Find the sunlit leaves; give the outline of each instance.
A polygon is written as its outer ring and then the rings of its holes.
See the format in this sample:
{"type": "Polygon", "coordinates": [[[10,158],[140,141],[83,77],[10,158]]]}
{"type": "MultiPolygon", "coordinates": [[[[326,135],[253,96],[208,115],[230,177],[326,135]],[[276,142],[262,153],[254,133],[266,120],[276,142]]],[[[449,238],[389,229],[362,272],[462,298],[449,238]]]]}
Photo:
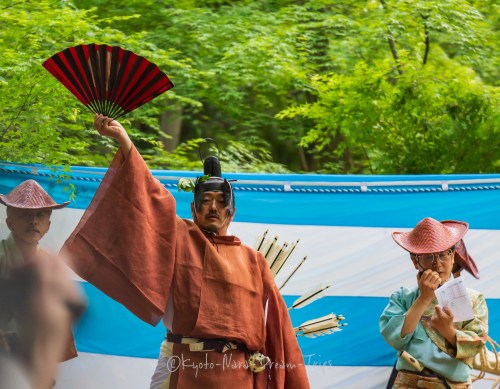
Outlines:
{"type": "Polygon", "coordinates": [[[153,0],[77,0],[73,2],[53,0],[20,1],[1,9],[0,45],[2,52],[0,59],[0,159],[53,164],[108,165],[117,144],[96,134],[92,126],[92,115],[63,87],[40,66],[42,62],[56,52],[76,44],[96,42],[122,46],[148,58],[168,74],[176,87],[127,116],[122,122],[151,167],[199,169],[195,138],[214,137],[223,145],[225,165],[232,170],[255,171],[307,171],[338,173],[401,173],[492,172],[500,167],[498,151],[499,7],[491,0],[380,0],[358,1],[310,0],[233,1],[153,0]],[[170,111],[181,112],[181,146],[173,153],[166,153],[160,140],[168,130],[160,127],[159,117],[170,111]]]}

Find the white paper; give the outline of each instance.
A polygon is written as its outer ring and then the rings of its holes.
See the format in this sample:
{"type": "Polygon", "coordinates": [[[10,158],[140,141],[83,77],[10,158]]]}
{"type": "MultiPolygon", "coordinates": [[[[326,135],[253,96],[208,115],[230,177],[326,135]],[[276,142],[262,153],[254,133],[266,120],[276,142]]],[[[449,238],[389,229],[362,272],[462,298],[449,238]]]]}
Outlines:
{"type": "Polygon", "coordinates": [[[456,279],[451,279],[435,291],[436,296],[438,301],[438,305],[442,308],[448,307],[452,312],[454,317],[453,321],[458,322],[470,320],[474,318],[472,307],[465,285],[461,277],[454,278],[456,279]]]}

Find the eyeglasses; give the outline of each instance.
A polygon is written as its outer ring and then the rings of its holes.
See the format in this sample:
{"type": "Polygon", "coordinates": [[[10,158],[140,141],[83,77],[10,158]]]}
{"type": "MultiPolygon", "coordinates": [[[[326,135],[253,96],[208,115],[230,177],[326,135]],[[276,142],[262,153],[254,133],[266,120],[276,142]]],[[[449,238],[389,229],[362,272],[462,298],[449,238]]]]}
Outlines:
{"type": "Polygon", "coordinates": [[[453,253],[453,249],[448,249],[447,251],[438,253],[424,254],[415,254],[411,253],[411,257],[416,260],[418,264],[425,268],[429,268],[433,266],[436,262],[444,263],[451,258],[451,254],[453,253]]]}

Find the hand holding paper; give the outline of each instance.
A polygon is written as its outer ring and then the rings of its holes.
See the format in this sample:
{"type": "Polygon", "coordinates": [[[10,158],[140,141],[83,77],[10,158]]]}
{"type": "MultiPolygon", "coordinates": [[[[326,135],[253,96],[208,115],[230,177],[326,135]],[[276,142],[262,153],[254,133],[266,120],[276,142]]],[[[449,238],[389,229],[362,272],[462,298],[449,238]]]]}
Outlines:
{"type": "Polygon", "coordinates": [[[459,322],[473,319],[474,315],[469,297],[463,281],[461,277],[459,277],[450,280],[435,291],[435,294],[438,301],[438,305],[442,308],[448,307],[452,312],[454,317],[453,322],[459,322]]]}

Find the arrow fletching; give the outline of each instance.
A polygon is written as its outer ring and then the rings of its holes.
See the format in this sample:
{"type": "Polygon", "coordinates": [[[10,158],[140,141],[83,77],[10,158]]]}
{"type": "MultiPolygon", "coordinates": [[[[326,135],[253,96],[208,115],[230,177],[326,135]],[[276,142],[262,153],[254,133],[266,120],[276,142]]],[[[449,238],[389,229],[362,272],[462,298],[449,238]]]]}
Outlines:
{"type": "Polygon", "coordinates": [[[315,288],[300,297],[296,300],[294,302],[290,308],[288,308],[289,310],[302,308],[323,297],[324,297],[324,293],[327,289],[331,287],[331,285],[320,285],[315,288]]]}
{"type": "Polygon", "coordinates": [[[298,327],[294,329],[297,336],[304,336],[313,338],[329,334],[336,332],[341,331],[340,327],[347,325],[347,323],[339,323],[339,321],[346,319],[341,315],[336,315],[332,312],[331,314],[318,318],[307,321],[302,324],[298,327]]]}
{"type": "Polygon", "coordinates": [[[275,277],[279,274],[281,270],[285,265],[288,261],[300,240],[298,240],[292,244],[284,249],[280,257],[276,262],[275,268],[274,269],[272,268],[273,273],[275,277]]]}

